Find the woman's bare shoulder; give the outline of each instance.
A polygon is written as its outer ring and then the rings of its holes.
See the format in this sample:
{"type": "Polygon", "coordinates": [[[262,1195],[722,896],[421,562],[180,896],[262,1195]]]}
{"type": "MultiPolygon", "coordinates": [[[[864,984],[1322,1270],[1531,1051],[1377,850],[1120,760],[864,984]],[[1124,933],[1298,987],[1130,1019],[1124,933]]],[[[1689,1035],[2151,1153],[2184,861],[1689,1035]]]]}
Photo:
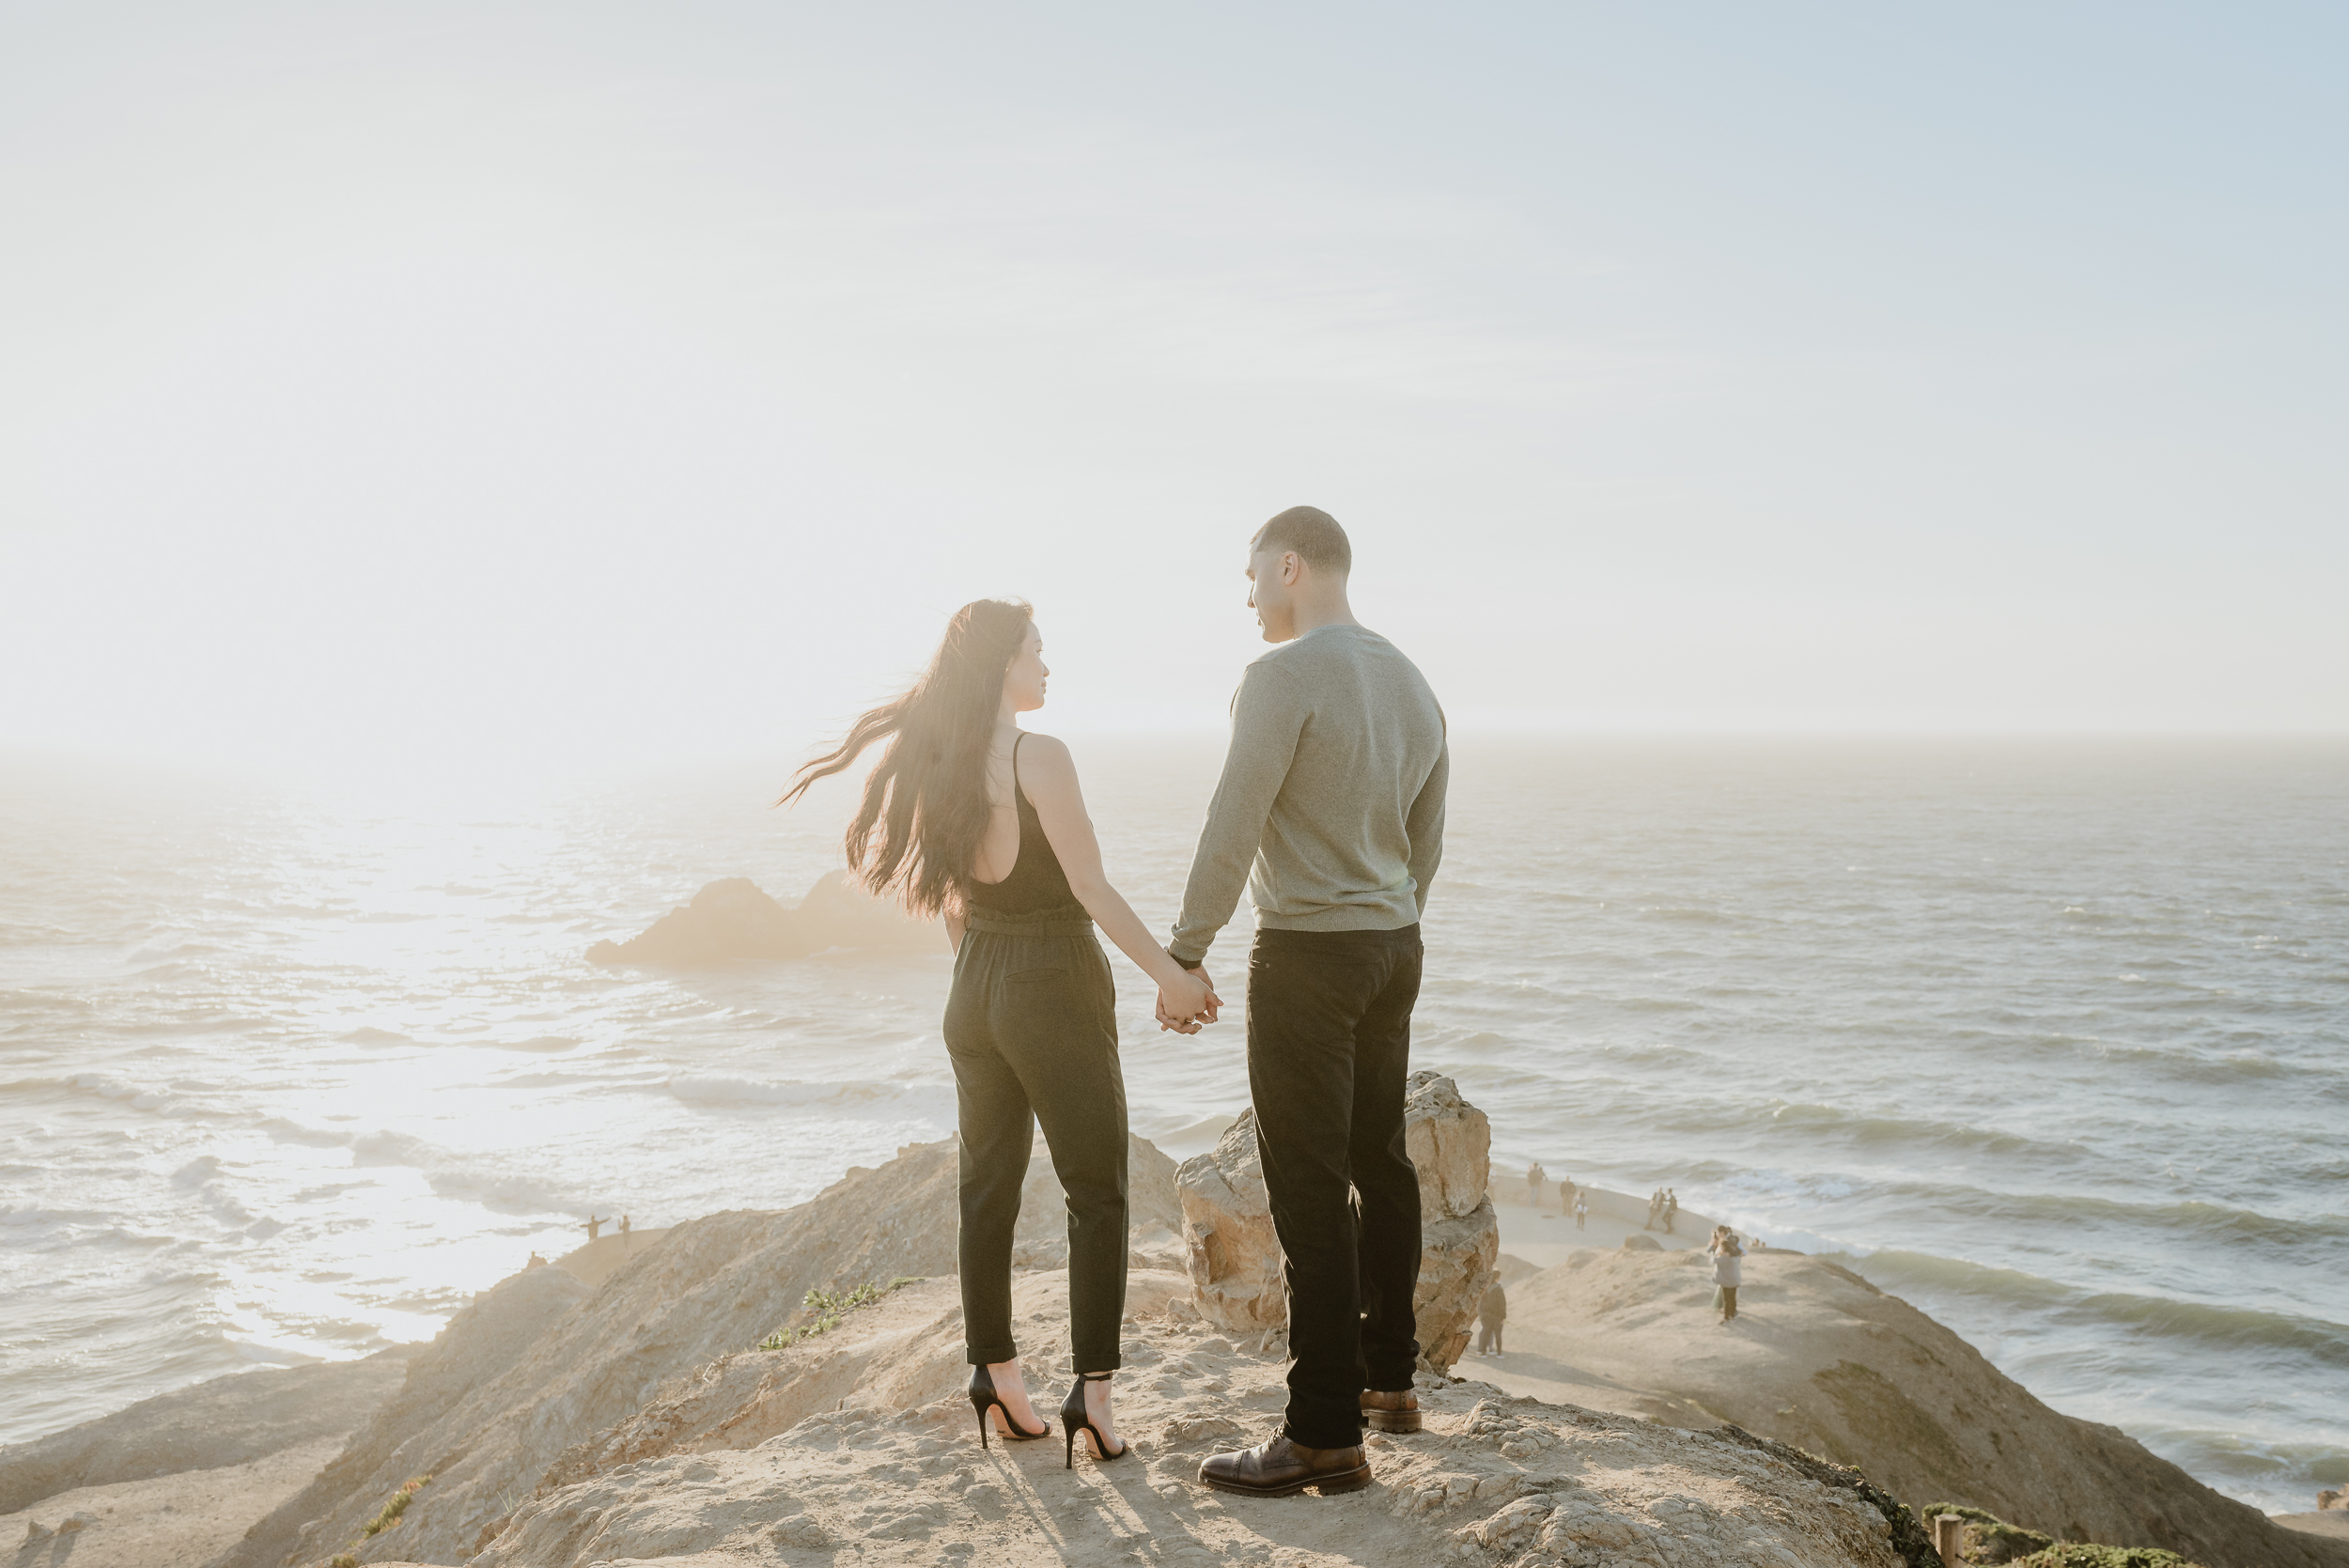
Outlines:
{"type": "Polygon", "coordinates": [[[1055,737],[1035,732],[1024,732],[1019,753],[1023,768],[1033,763],[1040,763],[1047,767],[1074,772],[1073,756],[1065,743],[1055,737]]]}

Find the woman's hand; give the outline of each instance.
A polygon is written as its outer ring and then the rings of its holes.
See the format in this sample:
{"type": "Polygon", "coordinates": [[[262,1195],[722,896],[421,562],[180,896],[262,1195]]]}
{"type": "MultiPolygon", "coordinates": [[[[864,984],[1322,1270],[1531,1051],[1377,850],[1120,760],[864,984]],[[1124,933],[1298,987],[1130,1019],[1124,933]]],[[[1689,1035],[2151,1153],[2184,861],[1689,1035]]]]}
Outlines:
{"type": "Polygon", "coordinates": [[[1204,970],[1176,971],[1160,979],[1156,1012],[1162,1030],[1172,1030],[1188,1034],[1198,1032],[1203,1024],[1215,1022],[1221,1003],[1204,970]]]}

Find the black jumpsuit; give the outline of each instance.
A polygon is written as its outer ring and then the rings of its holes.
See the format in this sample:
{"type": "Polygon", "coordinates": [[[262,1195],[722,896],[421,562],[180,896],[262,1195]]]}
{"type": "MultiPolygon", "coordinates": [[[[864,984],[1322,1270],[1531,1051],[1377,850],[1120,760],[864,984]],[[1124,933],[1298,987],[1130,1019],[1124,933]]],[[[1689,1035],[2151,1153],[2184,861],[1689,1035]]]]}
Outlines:
{"type": "Polygon", "coordinates": [[[1127,1111],[1117,1045],[1113,984],[1101,946],[1018,781],[1018,741],[1011,768],[1020,837],[1015,866],[1000,883],[970,883],[966,932],[958,951],[942,1030],[957,1080],[960,1155],[958,1253],[968,1362],[1004,1363],[1019,1355],[1011,1326],[1011,1250],[1035,1125],[1040,1121],[1066,1202],[1073,1371],[1097,1372],[1118,1369],[1128,1257],[1127,1111]]]}

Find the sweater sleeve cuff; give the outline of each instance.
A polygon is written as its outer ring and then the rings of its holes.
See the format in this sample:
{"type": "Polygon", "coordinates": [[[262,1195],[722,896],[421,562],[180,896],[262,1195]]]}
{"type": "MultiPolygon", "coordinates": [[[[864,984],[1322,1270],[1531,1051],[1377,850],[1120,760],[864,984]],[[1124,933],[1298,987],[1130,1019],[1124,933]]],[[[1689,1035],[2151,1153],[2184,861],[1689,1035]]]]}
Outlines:
{"type": "Polygon", "coordinates": [[[1203,967],[1205,955],[1204,951],[1196,955],[1187,955],[1177,948],[1171,946],[1166,950],[1171,958],[1186,970],[1195,970],[1203,967]]]}

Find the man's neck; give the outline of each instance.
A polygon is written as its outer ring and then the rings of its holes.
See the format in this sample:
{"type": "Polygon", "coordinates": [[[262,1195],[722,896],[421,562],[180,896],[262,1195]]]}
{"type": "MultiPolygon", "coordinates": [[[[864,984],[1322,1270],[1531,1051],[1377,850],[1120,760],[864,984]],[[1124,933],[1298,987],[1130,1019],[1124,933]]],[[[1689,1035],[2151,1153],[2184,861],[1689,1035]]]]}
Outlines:
{"type": "Polygon", "coordinates": [[[1302,637],[1323,627],[1334,625],[1360,626],[1353,616],[1347,598],[1341,593],[1326,603],[1315,605],[1299,604],[1294,620],[1292,640],[1302,637]]]}

